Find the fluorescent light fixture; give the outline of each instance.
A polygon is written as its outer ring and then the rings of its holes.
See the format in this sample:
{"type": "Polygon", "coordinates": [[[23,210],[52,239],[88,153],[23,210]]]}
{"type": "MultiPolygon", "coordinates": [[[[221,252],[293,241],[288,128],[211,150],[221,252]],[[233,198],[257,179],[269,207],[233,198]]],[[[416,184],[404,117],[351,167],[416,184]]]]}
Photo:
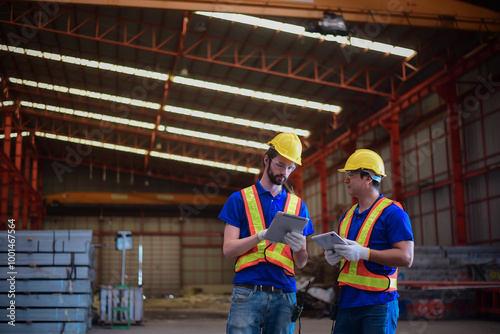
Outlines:
{"type": "Polygon", "coordinates": [[[40,131],[36,131],[35,134],[38,137],[42,137],[61,141],[73,143],[90,146],[104,148],[113,150],[143,155],[147,155],[147,150],[109,143],[105,143],[98,141],[80,138],[66,136],[42,132],[40,131]]]}
{"type": "MultiPolygon", "coordinates": [[[[219,162],[211,161],[197,158],[193,158],[156,151],[151,151],[149,155],[153,157],[163,158],[161,159],[171,160],[212,167],[230,170],[234,170],[245,173],[258,174],[260,173],[260,169],[219,162]]],[[[84,145],[102,148],[119,151],[143,155],[147,155],[147,150],[120,145],[79,138],[36,131],[35,134],[38,137],[46,138],[65,142],[69,142],[84,145]]]]}
{"type": "Polygon", "coordinates": [[[270,147],[267,144],[248,140],[244,140],[236,138],[229,137],[212,134],[195,131],[176,128],[168,126],[165,129],[166,132],[187,136],[209,140],[227,143],[229,144],[233,144],[260,149],[266,150],[270,147]]]}
{"type": "Polygon", "coordinates": [[[395,46],[391,53],[392,54],[398,55],[404,57],[408,57],[413,56],[416,52],[410,49],[405,48],[397,46],[395,46]]]}
{"type": "MultiPolygon", "coordinates": [[[[107,63],[55,54],[17,47],[9,46],[0,44],[0,51],[8,51],[16,53],[58,61],[105,70],[112,71],[124,74],[131,74],[148,78],[166,81],[169,76],[158,72],[149,71],[107,63]]],[[[211,90],[222,91],[226,93],[241,95],[258,99],[281,103],[294,104],[290,102],[300,100],[283,96],[225,85],[199,80],[194,80],[194,82],[203,82],[203,86],[195,86],[211,90]]],[[[323,104],[318,102],[301,100],[306,102],[300,102],[296,105],[313,109],[328,111],[336,113],[340,111],[341,107],[334,105],[323,104]]],[[[97,98],[107,100],[101,96],[106,96],[108,95],[95,92],[90,96],[86,95],[85,91],[77,89],[73,89],[72,94],[97,98]]],[[[62,92],[67,92],[70,88],[48,84],[43,84],[37,88],[45,88],[62,92]]],[[[122,98],[119,100],[112,100],[115,102],[129,104],[144,107],[144,101],[140,104],[139,100],[135,100],[126,98],[122,98]]],[[[184,77],[177,76],[176,83],[193,86],[192,80],[184,77]]],[[[37,87],[35,82],[26,80],[25,85],[37,87]]]]}
{"type": "Polygon", "coordinates": [[[160,104],[134,99],[118,96],[101,93],[97,92],[62,86],[49,84],[41,82],[38,82],[11,77],[10,76],[9,81],[15,84],[24,85],[36,88],[44,89],[64,93],[68,93],[74,95],[87,97],[102,100],[120,103],[125,104],[131,104],[135,106],[142,107],[150,109],[158,110],[160,108],[160,104]]]}
{"type": "Polygon", "coordinates": [[[168,79],[168,75],[162,73],[113,64],[104,62],[91,60],[69,56],[62,55],[46,52],[42,52],[38,50],[27,49],[19,47],[9,46],[0,44],[0,51],[7,51],[20,54],[25,54],[29,56],[43,58],[48,60],[59,61],[66,63],[109,71],[153,79],[165,81],[168,79]]]}
{"type": "Polygon", "coordinates": [[[278,132],[291,132],[296,134],[299,136],[303,136],[307,137],[311,133],[307,130],[298,129],[269,123],[265,123],[257,121],[216,114],[185,108],[178,107],[174,106],[166,105],[164,107],[164,111],[177,114],[211,120],[224,123],[233,124],[260,129],[278,132]]]}
{"type": "MultiPolygon", "coordinates": [[[[243,126],[247,126],[279,132],[293,132],[300,136],[310,136],[310,131],[267,123],[265,123],[227,116],[172,106],[166,105],[163,109],[168,112],[229,123],[243,126]]],[[[92,98],[125,103],[132,100],[127,98],[90,91],[86,91],[62,86],[58,86],[40,82],[29,81],[11,77],[9,79],[12,83],[21,85],[25,84],[32,87],[66,93],[75,94],[81,96],[86,96],[92,98]]],[[[25,106],[41,109],[45,109],[56,112],[97,119],[99,120],[114,121],[109,119],[111,116],[97,114],[76,110],[23,101],[25,106]]],[[[156,110],[159,108],[159,104],[151,103],[134,99],[134,105],[156,110]]],[[[115,117],[117,123],[131,125],[127,120],[115,117]]],[[[326,105],[319,105],[323,108],[333,108],[328,111],[333,111],[334,106],[326,105]]],[[[143,121],[140,126],[146,128],[152,128],[143,121]]],[[[12,105],[13,101],[7,101],[3,102],[12,105]]],[[[307,103],[316,103],[310,101],[307,103]]]]}
{"type": "Polygon", "coordinates": [[[144,122],[131,119],[123,118],[100,114],[79,110],[69,108],[65,108],[56,106],[39,103],[35,103],[27,101],[20,101],[20,106],[36,109],[43,110],[47,110],[52,112],[70,115],[102,121],[113,123],[126,125],[148,129],[152,130],[155,128],[155,124],[153,123],[144,122]]]}
{"type": "Polygon", "coordinates": [[[14,105],[14,101],[0,101],[0,107],[6,107],[14,105]]]}
{"type": "MultiPolygon", "coordinates": [[[[23,131],[22,133],[21,131],[21,136],[24,137],[30,136],[30,132],[28,131],[23,131]]],[[[11,138],[16,138],[19,134],[16,132],[11,132],[10,137],[11,138]]],[[[0,134],[0,139],[4,139],[5,138],[5,134],[0,134]]]]}
{"type": "Polygon", "coordinates": [[[227,163],[217,162],[211,161],[195,158],[188,157],[175,155],[167,153],[152,151],[150,156],[156,157],[183,162],[219,168],[255,174],[259,174],[260,170],[256,168],[249,168],[244,166],[240,166],[227,163]]]}
{"type": "Polygon", "coordinates": [[[322,104],[317,102],[296,98],[289,97],[273,94],[265,93],[248,89],[238,88],[233,86],[208,82],[201,80],[177,76],[171,78],[173,82],[200,88],[199,87],[216,91],[227,92],[248,97],[270,101],[274,101],[302,107],[314,106],[314,109],[329,111],[336,113],[341,112],[341,106],[322,104]]]}
{"type": "MultiPolygon", "coordinates": [[[[155,128],[155,124],[146,122],[117,117],[78,110],[39,103],[35,103],[27,101],[20,101],[20,106],[42,110],[47,110],[52,112],[75,116],[118,124],[128,125],[134,127],[139,127],[152,130],[155,128]]],[[[198,138],[231,144],[260,149],[267,149],[269,145],[253,141],[230,137],[223,136],[201,132],[160,125],[158,129],[161,131],[165,131],[174,134],[198,138]]]]}
{"type": "Polygon", "coordinates": [[[409,49],[395,46],[383,43],[379,43],[373,48],[370,40],[363,40],[367,43],[354,42],[345,36],[333,35],[324,35],[317,32],[307,32],[305,27],[283,23],[276,21],[254,17],[242,14],[211,12],[197,11],[196,14],[249,25],[262,27],[268,29],[291,33],[291,34],[300,35],[312,38],[336,42],[340,44],[346,44],[362,48],[366,48],[368,44],[370,50],[372,50],[387,53],[385,52],[404,57],[408,57],[414,55],[416,51],[409,49]]]}

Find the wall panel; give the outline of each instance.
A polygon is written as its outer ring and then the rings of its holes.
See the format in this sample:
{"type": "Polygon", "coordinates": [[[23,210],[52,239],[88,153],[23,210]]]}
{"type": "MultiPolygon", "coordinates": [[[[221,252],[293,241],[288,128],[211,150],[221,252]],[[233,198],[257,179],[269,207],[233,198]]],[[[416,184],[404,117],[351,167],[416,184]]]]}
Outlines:
{"type": "MultiPolygon", "coordinates": [[[[436,245],[449,246],[457,244],[455,216],[455,202],[463,200],[465,207],[465,226],[469,244],[500,245],[500,202],[500,132],[497,127],[500,122],[500,91],[498,87],[498,58],[476,68],[460,78],[456,78],[457,102],[453,107],[458,112],[459,118],[449,119],[446,105],[443,98],[434,92],[416,101],[400,113],[400,160],[401,160],[403,204],[410,217],[414,232],[416,245],[436,245]],[[451,129],[458,129],[460,134],[460,147],[462,154],[462,173],[454,180],[452,172],[450,142],[449,138],[451,129]],[[463,182],[464,199],[458,199],[455,186],[463,182]]],[[[392,182],[390,140],[389,135],[384,138],[379,126],[355,139],[356,148],[369,148],[379,153],[383,158],[388,176],[381,182],[381,192],[390,198],[392,194],[392,182]]],[[[346,210],[352,200],[345,191],[345,185],[337,179],[337,169],[343,166],[345,158],[337,152],[328,157],[329,170],[327,178],[328,214],[329,218],[334,217],[341,202],[346,210]]],[[[310,178],[305,174],[304,199],[309,204],[313,199],[314,203],[310,206],[311,216],[321,216],[317,187],[318,180],[310,178]]],[[[332,229],[337,228],[331,220],[329,225],[332,229]]]]}
{"type": "Polygon", "coordinates": [[[186,285],[211,285],[230,284],[234,276],[234,260],[228,260],[223,256],[222,247],[224,225],[220,220],[213,218],[191,218],[184,220],[174,217],[108,217],[54,216],[45,218],[44,229],[60,229],[64,226],[68,229],[90,229],[94,230],[93,241],[95,247],[96,288],[100,285],[118,285],[121,281],[121,274],[122,252],[115,249],[115,238],[117,230],[132,231],[134,245],[132,250],[126,250],[126,256],[125,271],[126,275],[125,284],[137,286],[141,266],[139,262],[139,245],[143,246],[142,277],[144,294],[149,297],[163,297],[167,295],[180,293],[186,285]]]}

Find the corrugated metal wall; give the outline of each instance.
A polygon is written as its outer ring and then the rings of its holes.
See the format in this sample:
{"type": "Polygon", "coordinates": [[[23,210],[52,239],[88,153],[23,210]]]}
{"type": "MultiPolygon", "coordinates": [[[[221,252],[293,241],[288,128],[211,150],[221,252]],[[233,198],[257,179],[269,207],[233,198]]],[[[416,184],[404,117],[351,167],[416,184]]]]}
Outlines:
{"type": "Polygon", "coordinates": [[[96,246],[95,252],[96,288],[100,285],[120,285],[121,276],[122,252],[115,249],[115,237],[117,231],[132,231],[134,245],[132,250],[127,250],[125,256],[126,260],[125,269],[126,277],[125,284],[137,287],[140,266],[139,259],[139,246],[143,247],[142,276],[144,294],[149,297],[163,297],[170,294],[177,294],[182,291],[185,285],[203,285],[231,283],[234,273],[234,261],[225,259],[222,253],[222,235],[224,227],[223,223],[217,219],[199,218],[190,218],[184,221],[177,218],[149,217],[77,217],[60,216],[47,218],[44,223],[44,229],[90,229],[94,231],[93,242],[96,246]]]}
{"type": "MultiPolygon", "coordinates": [[[[477,95],[478,82],[484,81],[492,87],[499,84],[492,81],[485,66],[459,79],[465,83],[457,86],[460,94],[459,100],[464,110],[459,120],[447,121],[444,103],[437,94],[432,94],[411,105],[400,115],[401,135],[401,155],[403,203],[411,219],[417,245],[438,245],[447,246],[456,244],[450,150],[448,132],[451,125],[460,128],[466,215],[466,225],[469,244],[498,244],[500,240],[500,225],[495,223],[500,217],[500,132],[497,128],[500,123],[500,93],[491,91],[483,83],[477,95]]],[[[143,245],[143,273],[144,293],[148,296],[162,296],[179,293],[185,286],[229,284],[234,276],[234,261],[225,259],[222,250],[224,224],[216,218],[203,218],[199,215],[185,219],[158,217],[47,217],[43,225],[44,229],[93,229],[96,248],[96,285],[103,284],[110,285],[119,284],[121,272],[121,252],[115,250],[114,239],[117,230],[131,230],[134,235],[134,249],[126,252],[126,283],[134,286],[138,283],[139,260],[138,246],[143,245]]],[[[342,174],[336,171],[343,166],[348,156],[347,152],[337,151],[327,158],[326,194],[328,230],[337,230],[341,214],[351,205],[352,199],[346,192],[342,174]]],[[[316,232],[322,233],[321,183],[312,166],[303,171],[304,179],[303,198],[308,206],[316,232]]],[[[390,147],[386,144],[374,148],[384,159],[388,177],[381,183],[381,191],[388,197],[392,197],[391,180],[390,147]]],[[[370,142],[380,142],[385,130],[379,127],[359,138],[356,146],[360,148],[370,142]]],[[[314,242],[308,242],[308,250],[311,255],[319,255],[322,251],[314,242]]],[[[50,184],[51,192],[63,191],[68,184],[50,184]]],[[[98,187],[104,185],[100,174],[98,187]]],[[[85,178],[89,178],[89,174],[82,174],[85,178]]]]}
{"type": "MultiPolygon", "coordinates": [[[[458,119],[447,119],[445,104],[436,93],[431,94],[410,106],[400,114],[401,157],[403,202],[412,222],[416,245],[439,245],[448,246],[457,244],[454,218],[453,183],[451,171],[451,158],[449,138],[450,127],[456,127],[460,130],[466,213],[467,244],[500,244],[500,225],[493,222],[500,220],[500,171],[498,167],[500,162],[500,93],[497,88],[498,84],[492,76],[494,65],[498,63],[499,58],[465,75],[457,81],[458,102],[456,107],[460,116],[458,119]]],[[[327,161],[328,228],[336,230],[338,226],[338,211],[343,212],[353,201],[345,191],[342,175],[336,171],[343,166],[348,156],[346,152],[336,152],[327,161]]],[[[305,174],[304,199],[310,209],[312,217],[321,219],[321,208],[319,194],[320,182],[317,176],[307,179],[307,175],[315,175],[314,171],[310,170],[305,174]]],[[[380,147],[368,147],[377,151],[383,158],[388,176],[381,182],[381,192],[388,197],[392,197],[391,180],[390,147],[387,143],[380,147]]],[[[365,144],[375,142],[383,128],[379,127],[357,138],[356,148],[367,148],[365,144]]],[[[321,221],[315,221],[316,232],[321,232],[321,221]]]]}

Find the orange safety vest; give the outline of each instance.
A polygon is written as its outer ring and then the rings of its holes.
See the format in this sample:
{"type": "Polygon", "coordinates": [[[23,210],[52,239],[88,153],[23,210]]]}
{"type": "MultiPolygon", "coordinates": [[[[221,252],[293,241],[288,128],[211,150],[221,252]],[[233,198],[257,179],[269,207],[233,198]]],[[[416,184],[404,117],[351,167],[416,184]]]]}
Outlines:
{"type": "MultiPolygon", "coordinates": [[[[387,276],[373,273],[367,269],[362,259],[356,262],[352,262],[342,259],[341,264],[342,270],[338,278],[339,285],[348,285],[362,290],[382,292],[389,291],[397,291],[397,267],[393,274],[387,276]]],[[[356,240],[362,247],[367,247],[374,226],[384,209],[393,203],[402,208],[401,204],[381,196],[373,206],[371,210],[368,214],[359,231],[356,240]]],[[[347,212],[340,225],[340,236],[346,239],[350,228],[354,212],[358,204],[354,204],[347,212]]]]}
{"type": "MultiPolygon", "coordinates": [[[[246,253],[238,257],[235,266],[236,272],[249,267],[254,266],[261,262],[268,262],[282,267],[287,275],[294,276],[294,265],[293,258],[290,246],[280,243],[270,245],[268,240],[263,240],[246,253]]],[[[251,235],[257,234],[266,228],[264,216],[257,189],[254,185],[241,190],[241,192],[251,235]]],[[[301,199],[296,195],[288,193],[284,210],[284,212],[291,214],[298,215],[300,211],[301,203],[301,199]]]]}

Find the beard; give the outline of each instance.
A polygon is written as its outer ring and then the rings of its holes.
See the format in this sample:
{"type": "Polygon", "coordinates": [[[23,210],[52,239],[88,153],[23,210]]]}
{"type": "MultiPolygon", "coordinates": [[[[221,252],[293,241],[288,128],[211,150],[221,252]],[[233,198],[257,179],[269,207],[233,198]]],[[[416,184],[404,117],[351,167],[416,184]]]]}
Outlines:
{"type": "Polygon", "coordinates": [[[286,175],[282,174],[274,174],[272,170],[269,165],[267,172],[267,174],[270,180],[273,184],[281,186],[282,185],[287,181],[287,179],[286,175]],[[278,179],[281,178],[283,179],[278,179]]]}

